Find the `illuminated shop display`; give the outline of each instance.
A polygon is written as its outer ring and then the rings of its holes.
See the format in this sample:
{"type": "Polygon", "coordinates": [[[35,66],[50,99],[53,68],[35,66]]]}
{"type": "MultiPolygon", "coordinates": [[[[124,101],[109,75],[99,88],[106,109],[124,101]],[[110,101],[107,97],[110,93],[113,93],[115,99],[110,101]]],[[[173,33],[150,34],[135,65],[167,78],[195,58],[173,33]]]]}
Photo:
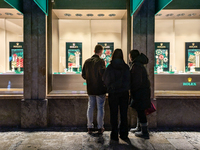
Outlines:
{"type": "Polygon", "coordinates": [[[10,45],[10,55],[9,59],[10,63],[10,70],[16,73],[22,73],[23,69],[23,59],[24,61],[23,52],[23,42],[11,42],[9,43],[10,45]]]}
{"type": "Polygon", "coordinates": [[[186,66],[186,71],[194,72],[196,71],[200,71],[200,57],[199,59],[200,55],[200,42],[189,42],[185,43],[186,50],[186,54],[185,57],[186,55],[185,61],[186,59],[185,68],[186,66]]]}
{"type": "Polygon", "coordinates": [[[155,43],[155,70],[158,72],[169,71],[169,67],[170,51],[169,52],[170,43],[162,42],[163,43],[158,42],[160,43],[155,43]]]}
{"type": "Polygon", "coordinates": [[[99,42],[98,44],[102,45],[104,49],[103,54],[101,56],[102,59],[104,59],[106,67],[110,64],[111,58],[113,52],[114,44],[113,42],[107,43],[101,43],[99,42]]]}
{"type": "Polygon", "coordinates": [[[66,44],[66,67],[65,72],[68,73],[75,73],[80,74],[82,70],[82,43],[74,43],[76,42],[72,43],[68,42],[66,44]]]}

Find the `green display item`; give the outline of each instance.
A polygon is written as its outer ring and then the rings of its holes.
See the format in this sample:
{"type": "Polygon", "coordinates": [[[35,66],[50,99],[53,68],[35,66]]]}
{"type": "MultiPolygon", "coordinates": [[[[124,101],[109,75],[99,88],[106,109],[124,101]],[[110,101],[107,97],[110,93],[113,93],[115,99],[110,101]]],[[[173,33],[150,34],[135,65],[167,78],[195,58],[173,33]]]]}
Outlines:
{"type": "Polygon", "coordinates": [[[102,53],[101,57],[105,62],[106,68],[110,63],[112,54],[114,50],[114,43],[112,42],[107,43],[109,42],[102,42],[104,43],[98,42],[98,45],[99,43],[102,47],[103,45],[104,50],[103,51],[103,55],[102,53]]]}
{"type": "Polygon", "coordinates": [[[174,71],[171,71],[168,73],[173,74],[174,74],[174,71]]]}
{"type": "Polygon", "coordinates": [[[162,67],[163,69],[163,71],[169,71],[169,67],[170,53],[169,49],[170,45],[170,43],[168,42],[156,42],[155,45],[155,65],[153,65],[157,68],[156,69],[159,67],[162,67]]]}
{"type": "Polygon", "coordinates": [[[85,82],[82,84],[86,86],[88,84],[85,82]]]}

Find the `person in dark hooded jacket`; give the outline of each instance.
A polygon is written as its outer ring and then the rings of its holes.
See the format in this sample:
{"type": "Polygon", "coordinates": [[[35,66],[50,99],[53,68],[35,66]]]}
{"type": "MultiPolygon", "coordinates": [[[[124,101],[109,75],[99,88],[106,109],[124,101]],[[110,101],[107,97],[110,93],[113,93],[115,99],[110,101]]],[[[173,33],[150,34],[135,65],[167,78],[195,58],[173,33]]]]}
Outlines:
{"type": "Polygon", "coordinates": [[[119,141],[118,140],[118,132],[120,133],[120,138],[123,139],[128,139],[128,132],[127,113],[128,107],[129,93],[130,77],[129,66],[124,62],[123,58],[123,54],[121,49],[116,49],[113,54],[111,63],[107,68],[103,76],[103,80],[107,88],[107,92],[109,93],[108,100],[109,100],[110,114],[110,121],[112,128],[111,136],[111,140],[119,141]],[[120,122],[121,120],[120,126],[120,130],[118,131],[118,107],[120,107],[120,122]]]}
{"type": "Polygon", "coordinates": [[[151,107],[150,92],[150,80],[149,82],[147,71],[144,65],[148,63],[148,59],[147,56],[142,53],[140,54],[138,50],[131,50],[129,56],[130,61],[131,61],[130,65],[131,83],[131,88],[130,86],[131,94],[131,102],[130,106],[136,110],[138,115],[137,123],[137,127],[130,130],[131,132],[135,132],[135,135],[139,137],[148,138],[149,138],[148,128],[147,127],[148,125],[146,116],[145,111],[146,109],[151,107]]]}

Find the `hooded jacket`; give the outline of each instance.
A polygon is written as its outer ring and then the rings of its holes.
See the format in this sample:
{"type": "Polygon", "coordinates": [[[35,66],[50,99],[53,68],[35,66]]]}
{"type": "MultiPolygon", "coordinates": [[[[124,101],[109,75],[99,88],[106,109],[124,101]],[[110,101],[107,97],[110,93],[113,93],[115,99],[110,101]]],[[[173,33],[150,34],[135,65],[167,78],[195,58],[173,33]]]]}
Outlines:
{"type": "Polygon", "coordinates": [[[151,104],[150,97],[150,80],[149,82],[147,71],[144,65],[147,64],[148,64],[148,60],[147,56],[142,53],[137,57],[136,57],[130,65],[131,83],[130,89],[131,91],[131,96],[133,100],[131,103],[131,107],[132,107],[139,110],[146,110],[144,109],[150,108],[151,104]]]}
{"type": "Polygon", "coordinates": [[[93,55],[93,56],[85,61],[82,72],[82,76],[85,80],[86,78],[87,87],[87,91],[88,95],[102,95],[106,93],[106,88],[102,80],[102,77],[104,73],[105,69],[105,63],[103,59],[102,59],[97,55],[93,55]]]}
{"type": "Polygon", "coordinates": [[[103,76],[103,80],[107,88],[107,92],[110,93],[122,92],[130,90],[129,89],[130,83],[130,79],[129,66],[123,61],[125,60],[119,59],[114,59],[113,61],[112,59],[110,66],[109,64],[103,76]]]}

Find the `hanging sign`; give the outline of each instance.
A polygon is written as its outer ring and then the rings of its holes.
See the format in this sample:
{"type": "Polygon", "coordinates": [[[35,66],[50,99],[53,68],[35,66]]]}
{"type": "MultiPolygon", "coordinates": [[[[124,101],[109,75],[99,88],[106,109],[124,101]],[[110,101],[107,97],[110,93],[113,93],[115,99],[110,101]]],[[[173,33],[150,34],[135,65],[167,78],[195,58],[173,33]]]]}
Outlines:
{"type": "Polygon", "coordinates": [[[139,7],[144,1],[145,0],[131,0],[130,3],[130,9],[131,17],[139,7]]]}
{"type": "Polygon", "coordinates": [[[169,49],[170,47],[170,43],[168,42],[156,42],[155,45],[155,65],[156,69],[163,69],[163,71],[169,71],[169,65],[170,53],[169,49]]]}
{"type": "Polygon", "coordinates": [[[48,0],[34,0],[34,1],[47,16],[48,16],[48,0]]]}
{"type": "Polygon", "coordinates": [[[185,52],[186,50],[185,55],[185,68],[186,72],[188,71],[193,72],[200,71],[200,42],[186,42],[185,45],[185,49],[186,47],[185,52]]]}
{"type": "Polygon", "coordinates": [[[164,8],[170,3],[174,0],[156,0],[155,5],[155,14],[156,14],[164,8]]]}
{"type": "Polygon", "coordinates": [[[99,45],[103,46],[104,50],[103,48],[103,54],[102,52],[101,58],[104,60],[106,67],[110,64],[112,54],[114,50],[114,42],[105,42],[101,43],[103,42],[98,42],[99,45]]]}
{"type": "Polygon", "coordinates": [[[18,10],[19,12],[23,13],[23,0],[3,0],[14,8],[18,10]]]}

